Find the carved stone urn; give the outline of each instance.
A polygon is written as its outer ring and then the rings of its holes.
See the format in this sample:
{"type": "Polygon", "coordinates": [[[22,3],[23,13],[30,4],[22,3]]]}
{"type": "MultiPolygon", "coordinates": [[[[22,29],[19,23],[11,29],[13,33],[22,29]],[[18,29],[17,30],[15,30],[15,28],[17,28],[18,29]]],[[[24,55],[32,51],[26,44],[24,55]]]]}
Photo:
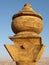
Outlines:
{"type": "Polygon", "coordinates": [[[44,51],[44,49],[45,45],[43,44],[42,43],[42,39],[40,35],[38,34],[41,33],[42,29],[43,29],[42,16],[34,11],[31,6],[30,4],[25,4],[23,9],[17,13],[13,15],[12,20],[12,22],[11,26],[12,30],[15,34],[16,35],[8,37],[15,43],[13,45],[7,44],[4,45],[8,52],[12,58],[17,64],[18,65],[37,65],[38,64],[38,60],[39,60],[41,56],[44,51]]]}

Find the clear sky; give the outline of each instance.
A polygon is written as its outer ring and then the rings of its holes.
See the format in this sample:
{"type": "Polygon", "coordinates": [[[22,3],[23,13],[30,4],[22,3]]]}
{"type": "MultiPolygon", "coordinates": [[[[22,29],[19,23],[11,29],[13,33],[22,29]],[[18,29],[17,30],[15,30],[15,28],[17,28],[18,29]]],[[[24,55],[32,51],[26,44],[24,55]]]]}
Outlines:
{"type": "Polygon", "coordinates": [[[0,0],[0,59],[11,59],[8,53],[4,47],[4,44],[9,43],[7,44],[12,44],[12,41],[7,37],[11,36],[15,35],[14,34],[11,29],[11,25],[12,19],[13,14],[14,14],[21,10],[25,3],[30,3],[31,4],[33,9],[38,13],[42,15],[43,18],[44,28],[41,34],[40,34],[42,37],[42,41],[45,45],[46,43],[45,53],[44,51],[43,57],[48,57],[49,55],[49,0],[0,0]]]}

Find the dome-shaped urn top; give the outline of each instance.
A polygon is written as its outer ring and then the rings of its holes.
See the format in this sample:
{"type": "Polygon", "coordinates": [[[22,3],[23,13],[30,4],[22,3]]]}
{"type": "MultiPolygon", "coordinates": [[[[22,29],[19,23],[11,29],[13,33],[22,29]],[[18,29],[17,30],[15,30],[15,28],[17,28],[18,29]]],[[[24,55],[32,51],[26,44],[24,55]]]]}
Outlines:
{"type": "Polygon", "coordinates": [[[22,10],[17,13],[13,15],[12,19],[12,23],[11,28],[12,26],[12,31],[16,34],[20,32],[26,31],[30,32],[29,31],[35,32],[39,34],[42,30],[43,29],[42,16],[41,15],[36,13],[32,8],[30,4],[25,4],[22,10]]]}
{"type": "Polygon", "coordinates": [[[38,17],[42,19],[42,16],[34,11],[31,6],[31,4],[27,4],[29,3],[25,4],[22,10],[17,13],[13,15],[12,19],[13,19],[19,16],[26,15],[34,16],[38,17]]]}

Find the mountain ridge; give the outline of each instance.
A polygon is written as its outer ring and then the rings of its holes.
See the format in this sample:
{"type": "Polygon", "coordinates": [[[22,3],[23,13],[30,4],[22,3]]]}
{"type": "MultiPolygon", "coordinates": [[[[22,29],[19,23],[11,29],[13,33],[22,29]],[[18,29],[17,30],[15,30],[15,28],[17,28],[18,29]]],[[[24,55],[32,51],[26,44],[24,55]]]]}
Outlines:
{"type": "MultiPolygon", "coordinates": [[[[16,65],[16,63],[12,60],[0,60],[0,65],[16,65]]],[[[44,57],[46,58],[41,58],[39,61],[38,65],[49,65],[49,57],[44,57]]]]}

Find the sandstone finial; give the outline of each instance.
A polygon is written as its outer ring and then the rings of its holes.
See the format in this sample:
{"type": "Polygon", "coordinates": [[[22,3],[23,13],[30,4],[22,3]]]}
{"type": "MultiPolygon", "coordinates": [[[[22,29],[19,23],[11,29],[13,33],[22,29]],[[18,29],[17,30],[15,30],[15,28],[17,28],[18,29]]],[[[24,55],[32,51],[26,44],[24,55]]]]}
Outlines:
{"type": "Polygon", "coordinates": [[[13,44],[9,45],[11,44],[6,44],[5,47],[12,58],[17,64],[18,65],[37,65],[38,64],[38,60],[39,60],[44,50],[45,46],[46,45],[42,44],[42,39],[40,35],[39,34],[42,30],[43,28],[42,17],[33,10],[30,4],[25,4],[22,10],[16,14],[12,17],[12,29],[15,34],[14,36],[10,36],[9,38],[15,43],[13,44]]]}

